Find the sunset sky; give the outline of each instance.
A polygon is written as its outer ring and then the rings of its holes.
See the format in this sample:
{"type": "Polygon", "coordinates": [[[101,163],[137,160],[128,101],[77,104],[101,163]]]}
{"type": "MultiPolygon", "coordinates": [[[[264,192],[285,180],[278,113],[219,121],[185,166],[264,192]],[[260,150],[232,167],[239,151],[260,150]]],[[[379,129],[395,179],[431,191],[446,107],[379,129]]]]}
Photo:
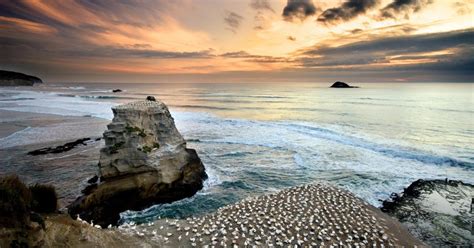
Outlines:
{"type": "Polygon", "coordinates": [[[356,82],[416,82],[421,81],[474,82],[474,0],[330,0],[326,1],[308,0],[175,0],[171,1],[157,0],[76,0],[21,1],[0,0],[0,68],[37,75],[47,81],[92,82],[269,82],[287,81],[322,82],[337,80],[356,82]]]}

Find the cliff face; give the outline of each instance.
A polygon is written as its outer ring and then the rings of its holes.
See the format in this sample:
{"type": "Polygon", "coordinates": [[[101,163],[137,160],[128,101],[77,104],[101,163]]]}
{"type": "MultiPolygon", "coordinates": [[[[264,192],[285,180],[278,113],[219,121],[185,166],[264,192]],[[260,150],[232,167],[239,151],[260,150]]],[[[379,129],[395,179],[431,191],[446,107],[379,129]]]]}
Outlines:
{"type": "Polygon", "coordinates": [[[118,106],[113,108],[114,118],[104,133],[104,137],[106,145],[101,151],[99,166],[100,184],[92,185],[86,190],[85,195],[77,199],[69,208],[70,214],[74,217],[79,214],[82,218],[104,226],[115,224],[119,219],[119,213],[128,209],[137,210],[142,209],[156,203],[166,203],[191,196],[202,188],[202,183],[206,176],[204,167],[195,150],[186,148],[186,143],[176,128],[172,116],[164,103],[157,101],[140,101],[118,106]]]}
{"type": "Polygon", "coordinates": [[[186,143],[176,128],[172,117],[166,106],[162,102],[150,101],[139,101],[113,108],[114,118],[104,135],[106,147],[101,150],[100,163],[100,174],[103,180],[107,180],[121,175],[155,171],[159,170],[168,175],[162,179],[170,182],[176,180],[179,175],[180,169],[185,165],[189,154],[185,151],[186,147],[186,143]]]}
{"type": "Polygon", "coordinates": [[[36,83],[42,83],[41,79],[37,77],[28,75],[21,73],[9,71],[0,70],[0,86],[32,86],[36,83]]]}

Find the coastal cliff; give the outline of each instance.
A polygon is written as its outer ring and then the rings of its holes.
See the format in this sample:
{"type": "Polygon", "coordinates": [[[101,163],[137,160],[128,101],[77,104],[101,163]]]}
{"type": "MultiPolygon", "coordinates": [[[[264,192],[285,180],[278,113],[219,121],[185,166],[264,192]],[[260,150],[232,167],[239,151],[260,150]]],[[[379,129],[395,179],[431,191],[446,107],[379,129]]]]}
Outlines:
{"type": "Polygon", "coordinates": [[[39,83],[43,83],[41,79],[37,77],[21,73],[10,71],[0,70],[0,86],[32,86],[35,84],[39,83]]]}
{"type": "Polygon", "coordinates": [[[165,104],[150,97],[150,100],[134,102],[112,108],[114,118],[104,133],[105,147],[100,151],[99,173],[100,181],[90,185],[83,191],[85,195],[81,196],[69,206],[69,212],[74,218],[78,215],[85,220],[92,221],[104,227],[110,224],[115,225],[119,219],[119,214],[126,210],[139,210],[158,203],[167,203],[191,196],[201,189],[204,181],[207,177],[204,167],[195,150],[186,148],[186,142],[176,128],[172,117],[165,104]]]}

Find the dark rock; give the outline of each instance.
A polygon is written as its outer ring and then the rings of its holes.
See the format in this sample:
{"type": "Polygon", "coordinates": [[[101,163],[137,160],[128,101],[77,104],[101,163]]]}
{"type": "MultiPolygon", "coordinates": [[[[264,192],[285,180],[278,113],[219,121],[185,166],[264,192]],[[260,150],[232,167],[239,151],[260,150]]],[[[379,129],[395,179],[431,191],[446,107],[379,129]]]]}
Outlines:
{"type": "Polygon", "coordinates": [[[157,181],[158,172],[147,172],[120,178],[110,179],[104,183],[98,185],[89,185],[84,191],[85,195],[78,198],[68,208],[69,213],[74,219],[78,214],[83,220],[93,221],[104,228],[110,224],[117,225],[120,218],[120,213],[129,210],[141,210],[156,204],[170,203],[177,200],[192,196],[203,187],[202,181],[207,178],[203,165],[194,150],[188,149],[190,155],[194,157],[181,173],[181,178],[175,182],[167,183],[157,181]],[[91,201],[91,199],[100,199],[100,201],[91,201]]]}
{"type": "Polygon", "coordinates": [[[0,86],[32,86],[36,83],[42,83],[41,79],[37,77],[25,74],[11,71],[0,70],[0,86]]]}
{"type": "Polygon", "coordinates": [[[63,145],[55,147],[51,147],[43,148],[28,152],[27,154],[32,156],[43,155],[53,153],[59,153],[66,152],[73,149],[74,148],[79,145],[86,145],[86,141],[92,140],[89,138],[83,138],[72,142],[67,143],[63,145]]]}
{"type": "Polygon", "coordinates": [[[115,89],[111,91],[114,93],[118,93],[123,91],[120,89],[115,89]]]}
{"type": "Polygon", "coordinates": [[[98,177],[99,176],[95,175],[94,176],[90,178],[87,182],[90,184],[97,183],[98,179],[98,177]]]}
{"type": "Polygon", "coordinates": [[[332,88],[359,88],[356,86],[351,86],[348,84],[344,82],[343,82],[338,81],[334,83],[331,87],[332,88]]]}
{"type": "Polygon", "coordinates": [[[411,184],[401,193],[392,193],[391,197],[383,202],[381,210],[396,218],[406,226],[413,234],[426,243],[434,247],[454,247],[456,246],[467,247],[472,244],[471,224],[469,218],[474,192],[474,185],[468,184],[461,181],[451,180],[425,180],[419,179],[411,184]]]}
{"type": "Polygon", "coordinates": [[[81,193],[83,193],[85,195],[91,194],[96,188],[97,190],[97,183],[92,183],[94,184],[90,184],[86,186],[82,191],[81,189],[81,193]]]}
{"type": "Polygon", "coordinates": [[[146,100],[151,101],[156,101],[156,98],[153,96],[147,96],[146,100]]]}

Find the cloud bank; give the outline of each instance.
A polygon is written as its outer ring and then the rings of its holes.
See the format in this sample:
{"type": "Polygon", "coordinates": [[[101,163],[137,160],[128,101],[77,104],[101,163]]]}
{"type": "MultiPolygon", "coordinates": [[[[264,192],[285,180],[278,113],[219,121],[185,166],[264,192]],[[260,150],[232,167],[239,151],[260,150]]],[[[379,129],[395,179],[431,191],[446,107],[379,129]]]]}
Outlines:
{"type": "Polygon", "coordinates": [[[283,10],[282,17],[283,15],[284,20],[292,22],[293,21],[298,20],[303,21],[308,17],[316,14],[316,8],[312,1],[313,0],[288,0],[286,5],[283,10]]]}
{"type": "Polygon", "coordinates": [[[317,20],[324,23],[332,23],[344,21],[347,21],[356,17],[359,15],[363,14],[368,10],[375,7],[379,2],[379,0],[349,0],[345,2],[340,6],[335,8],[331,8],[326,10],[319,16],[317,20]]]}

